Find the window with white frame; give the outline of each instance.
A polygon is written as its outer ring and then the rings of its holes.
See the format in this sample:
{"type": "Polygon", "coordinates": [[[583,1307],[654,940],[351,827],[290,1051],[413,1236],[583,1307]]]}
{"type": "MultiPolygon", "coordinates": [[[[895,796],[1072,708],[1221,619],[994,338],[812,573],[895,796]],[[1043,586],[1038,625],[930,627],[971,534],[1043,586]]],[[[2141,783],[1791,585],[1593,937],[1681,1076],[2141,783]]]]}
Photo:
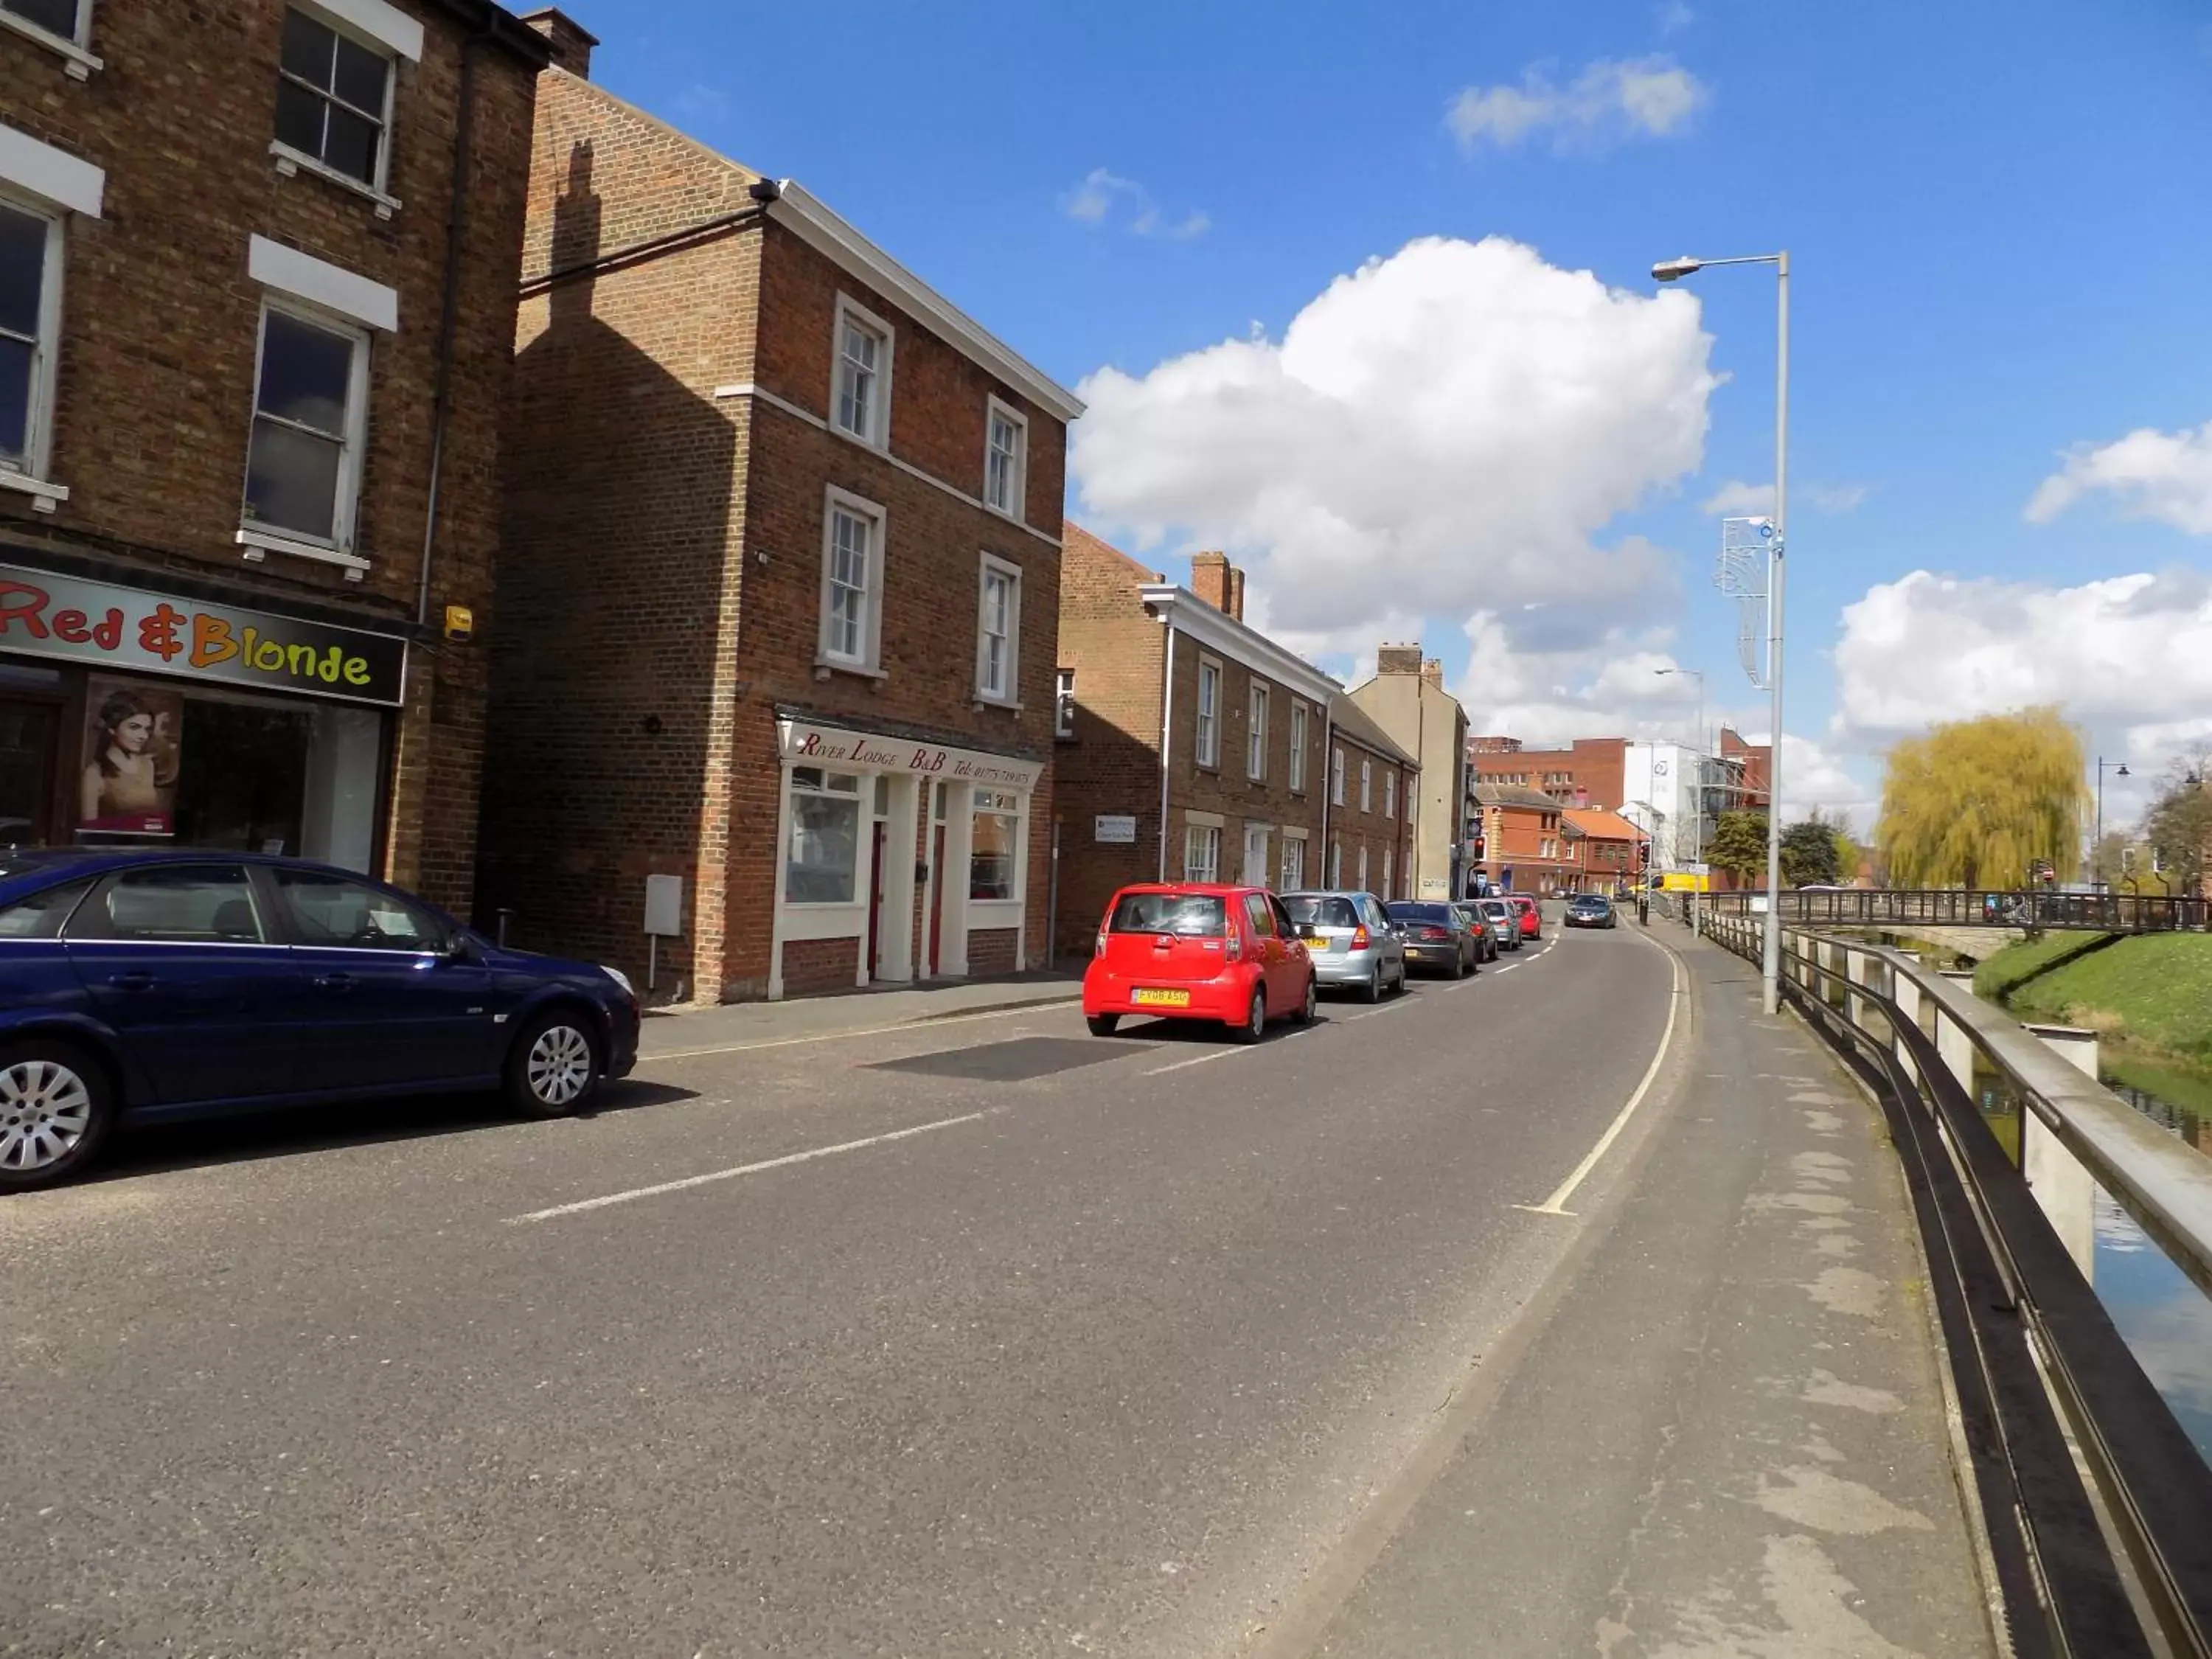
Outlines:
{"type": "Polygon", "coordinates": [[[1372,763],[1368,757],[1362,757],[1359,765],[1359,809],[1363,813],[1370,811],[1372,805],[1372,763]]]}
{"type": "Polygon", "coordinates": [[[1281,890],[1287,892],[1297,891],[1304,886],[1304,858],[1306,843],[1304,838],[1286,837],[1283,841],[1281,856],[1281,890]]]}
{"type": "Polygon", "coordinates": [[[1248,735],[1247,769],[1249,779],[1261,780],[1266,777],[1268,726],[1269,689],[1256,681],[1250,686],[1248,735]]]}
{"type": "Polygon", "coordinates": [[[841,295],[836,315],[836,364],[831,418],[836,428],[874,447],[888,447],[892,335],[889,324],[841,295]]]}
{"type": "Polygon", "coordinates": [[[1341,890],[1341,870],[1342,863],[1340,842],[1332,842],[1329,850],[1328,863],[1328,885],[1334,890],[1341,890]]]}
{"type": "Polygon", "coordinates": [[[1394,876],[1395,848],[1385,848],[1382,857],[1382,896],[1386,901],[1394,897],[1394,876]]]}
{"type": "Polygon", "coordinates": [[[1357,885],[1359,890],[1366,890],[1368,887],[1368,849],[1364,842],[1358,848],[1357,861],[1357,885]]]}
{"type": "Polygon", "coordinates": [[[1220,664],[1201,657],[1198,672],[1198,688],[1195,713],[1195,750],[1197,763],[1202,767],[1216,767],[1218,763],[1219,738],[1219,702],[1221,672],[1220,664]]]}
{"type": "Polygon", "coordinates": [[[1383,775],[1383,813],[1386,818],[1395,818],[1396,810],[1397,786],[1397,775],[1395,769],[1386,769],[1383,775]]]}
{"type": "Polygon", "coordinates": [[[91,0],[0,0],[0,15],[20,22],[55,39],[82,49],[88,44],[91,0]]]}
{"type": "Polygon", "coordinates": [[[58,357],[64,226],[60,215],[40,211],[11,198],[0,197],[0,470],[36,479],[46,477],[54,397],[54,367],[58,357]]]}
{"type": "Polygon", "coordinates": [[[969,899],[973,900],[1006,900],[1015,896],[1019,837],[1020,797],[1012,793],[976,790],[973,797],[973,823],[970,858],[969,899]]]}
{"type": "Polygon", "coordinates": [[[873,672],[878,666],[884,518],[881,507],[831,486],[825,511],[818,656],[824,664],[873,672]]]}
{"type": "Polygon", "coordinates": [[[1075,695],[1076,671],[1070,667],[1057,670],[1054,710],[1054,736],[1060,738],[1073,738],[1075,734],[1075,695]]]}
{"type": "Polygon", "coordinates": [[[278,144],[374,189],[383,188],[388,172],[387,138],[394,75],[392,56],[296,7],[286,11],[281,48],[275,131],[278,144]]]}
{"type": "Polygon", "coordinates": [[[246,526],[343,550],[351,547],[367,416],[369,346],[368,331],[321,313],[266,299],[262,308],[254,410],[243,512],[246,526]]]}
{"type": "Polygon", "coordinates": [[[784,899],[789,903],[852,903],[855,900],[861,829],[861,793],[860,775],[812,768],[793,768],[791,776],[790,831],[784,883],[784,899]]]}
{"type": "Polygon", "coordinates": [[[1288,783],[1291,793],[1304,793],[1306,781],[1306,750],[1308,730],[1307,706],[1302,700],[1292,699],[1290,714],[1290,749],[1288,783]]]}
{"type": "Polygon", "coordinates": [[[984,501],[992,510],[1018,519],[1024,517],[1027,419],[994,397],[987,404],[987,445],[984,501]]]}
{"type": "Polygon", "coordinates": [[[1222,835],[1219,826],[1192,823],[1187,826],[1184,875],[1185,881],[1212,883],[1218,881],[1222,835]]]}
{"type": "Polygon", "coordinates": [[[1346,755],[1340,746],[1332,750],[1330,792],[1332,804],[1340,807],[1346,803],[1346,755]]]}
{"type": "Polygon", "coordinates": [[[1013,564],[985,553],[981,562],[976,672],[977,696],[987,701],[1010,703],[1018,702],[1018,660],[1020,604],[1020,569],[1013,564]]]}

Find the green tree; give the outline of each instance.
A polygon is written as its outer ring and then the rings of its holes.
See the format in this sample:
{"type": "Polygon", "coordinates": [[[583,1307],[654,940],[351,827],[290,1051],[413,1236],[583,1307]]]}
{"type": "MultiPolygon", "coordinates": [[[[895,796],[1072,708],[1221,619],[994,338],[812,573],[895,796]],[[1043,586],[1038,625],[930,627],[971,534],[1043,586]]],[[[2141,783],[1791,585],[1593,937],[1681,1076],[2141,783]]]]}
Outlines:
{"type": "Polygon", "coordinates": [[[2112,830],[2106,833],[2101,841],[2091,850],[2090,879],[2110,888],[2117,888],[2130,872],[2126,859],[2130,839],[2123,831],[2112,830]]]}
{"type": "Polygon", "coordinates": [[[1842,869],[1835,827],[1817,817],[1785,827],[1780,839],[1780,857],[1784,881],[1792,886],[1838,884],[1842,869]]]}
{"type": "Polygon", "coordinates": [[[2083,781],[2087,763],[2080,734],[2051,706],[1934,726],[1924,736],[1902,740],[1889,752],[1876,838],[1896,884],[1909,887],[2009,887],[2027,884],[2039,860],[2050,862],[2060,879],[2071,879],[2080,863],[2081,824],[2089,795],[2083,781]]]}
{"type": "MultiPolygon", "coordinates": [[[[2172,763],[2143,825],[2143,838],[2150,843],[2164,878],[2174,893],[2193,895],[2201,892],[2212,857],[2212,756],[2192,755],[2172,763]]],[[[2138,878],[2147,873],[2138,868],[2138,878]]]]}
{"type": "Polygon", "coordinates": [[[1705,849],[1707,864],[1729,874],[1740,884],[1747,883],[1753,874],[1764,872],[1766,861],[1767,816],[1762,811],[1739,810],[1721,814],[1711,841],[1705,849]]]}

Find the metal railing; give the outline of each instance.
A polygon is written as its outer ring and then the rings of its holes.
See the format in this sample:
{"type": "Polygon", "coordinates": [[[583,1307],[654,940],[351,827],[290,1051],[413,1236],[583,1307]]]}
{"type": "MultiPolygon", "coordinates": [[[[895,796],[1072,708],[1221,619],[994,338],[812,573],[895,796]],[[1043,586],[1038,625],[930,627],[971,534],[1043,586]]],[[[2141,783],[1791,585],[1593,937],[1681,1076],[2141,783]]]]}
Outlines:
{"type": "MultiPolygon", "coordinates": [[[[1931,1270],[1931,1290],[1950,1352],[1975,1485],[2017,1654],[2121,1657],[2169,1654],[2212,1659],[2212,1473],[2124,1341],[2052,1218],[2067,1180],[2093,1181],[2121,1206],[2197,1287],[2212,1294],[2212,1161],[2161,1132],[2014,1021],[1906,954],[1859,941],[1785,928],[1782,992],[1881,1097],[1907,1177],[1931,1270]],[[1978,1073],[2020,1102],[2018,1164],[1982,1109],[1978,1073]]],[[[1706,916],[1707,935],[1740,956],[1758,960],[1765,917],[1722,911],[1706,916]]]]}
{"type": "MultiPolygon", "coordinates": [[[[2203,931],[2212,919],[2212,905],[2198,897],[2124,892],[2098,894],[1957,889],[1913,890],[1819,889],[1784,890],[1778,897],[1783,921],[1813,926],[1908,929],[1914,926],[2089,930],[2123,933],[2203,931]]],[[[1735,890],[1708,895],[1701,901],[1716,915],[1764,915],[1765,894],[1735,890]]]]}

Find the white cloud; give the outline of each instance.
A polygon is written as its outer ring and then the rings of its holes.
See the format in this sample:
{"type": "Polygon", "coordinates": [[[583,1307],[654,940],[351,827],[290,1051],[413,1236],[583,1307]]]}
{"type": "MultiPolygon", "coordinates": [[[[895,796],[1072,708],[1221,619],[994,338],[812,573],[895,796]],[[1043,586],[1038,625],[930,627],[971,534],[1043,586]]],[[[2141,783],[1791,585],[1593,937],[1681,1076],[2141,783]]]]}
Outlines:
{"type": "Polygon", "coordinates": [[[2060,470],[2040,483],[2024,514],[2031,522],[2047,522],[2094,491],[2114,497],[2124,517],[2154,519],[2195,535],[2212,535],[2212,421],[2200,428],[2168,434],[2146,427],[2105,446],[2079,445],[2066,452],[2060,470]]]}
{"type": "MultiPolygon", "coordinates": [[[[1773,511],[1774,490],[1771,483],[1754,484],[1739,480],[1729,480],[1701,504],[1704,513],[1718,515],[1765,515],[1773,511]]],[[[1800,485],[1794,498],[1818,511],[1832,514],[1848,514],[1863,503],[1871,492],[1871,487],[1863,483],[1800,485]]]]}
{"type": "Polygon", "coordinates": [[[1522,644],[1601,637],[1611,619],[1648,611],[1675,590],[1672,557],[1637,538],[1601,550],[1593,539],[1614,516],[1698,468],[1714,380],[1694,296],[1672,289],[1650,296],[1607,289],[1589,273],[1558,270],[1526,246],[1495,237],[1479,243],[1428,238],[1336,280],[1293,319],[1280,338],[1231,339],[1164,362],[1140,377],[1102,368],[1080,387],[1090,410],[1072,433],[1071,463],[1086,520],[1150,547],[1173,535],[1185,546],[1225,547],[1249,568],[1256,614],[1308,650],[1370,647],[1385,624],[1489,610],[1510,617],[1522,644]]]}
{"type": "Polygon", "coordinates": [[[1683,129],[1710,97],[1710,91],[1692,73],[1662,55],[1632,60],[1597,60],[1563,87],[1539,66],[1528,69],[1519,83],[1462,88],[1449,106],[1445,121],[1464,150],[1471,153],[1486,143],[1510,149],[1538,131],[1550,131],[1558,148],[1598,147],[1624,137],[1666,137],[1683,129]]]}
{"type": "Polygon", "coordinates": [[[1196,210],[1176,218],[1164,214],[1144,185],[1102,167],[1093,169],[1074,189],[1064,194],[1060,204],[1065,216],[1082,224],[1102,225],[1115,215],[1117,205],[1128,210],[1123,223],[1132,235],[1188,240],[1210,228],[1210,216],[1196,210]]]}
{"type": "Polygon", "coordinates": [[[1919,571],[1874,588],[1844,611],[1842,635],[1836,649],[1836,732],[1878,738],[1917,732],[1931,722],[2049,703],[2137,758],[2150,759],[2178,743],[2212,733],[2212,578],[2186,568],[2118,576],[2068,587],[1992,578],[1961,579],[1919,571]]]}

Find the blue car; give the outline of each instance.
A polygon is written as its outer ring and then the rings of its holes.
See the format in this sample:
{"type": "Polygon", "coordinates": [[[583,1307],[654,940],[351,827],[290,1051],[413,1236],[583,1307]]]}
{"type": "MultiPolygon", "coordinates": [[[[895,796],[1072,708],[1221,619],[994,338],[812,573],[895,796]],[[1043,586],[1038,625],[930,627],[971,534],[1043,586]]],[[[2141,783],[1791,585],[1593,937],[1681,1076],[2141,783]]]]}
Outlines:
{"type": "Polygon", "coordinates": [[[81,1172],[118,1124],[418,1092],[501,1090],[521,1112],[555,1116],[582,1107],[605,1078],[627,1075],[635,1060],[641,1014],[629,982],[614,969],[501,949],[406,893],[353,872],[282,857],[135,848],[49,849],[0,854],[0,1193],[46,1185],[81,1172]]]}

